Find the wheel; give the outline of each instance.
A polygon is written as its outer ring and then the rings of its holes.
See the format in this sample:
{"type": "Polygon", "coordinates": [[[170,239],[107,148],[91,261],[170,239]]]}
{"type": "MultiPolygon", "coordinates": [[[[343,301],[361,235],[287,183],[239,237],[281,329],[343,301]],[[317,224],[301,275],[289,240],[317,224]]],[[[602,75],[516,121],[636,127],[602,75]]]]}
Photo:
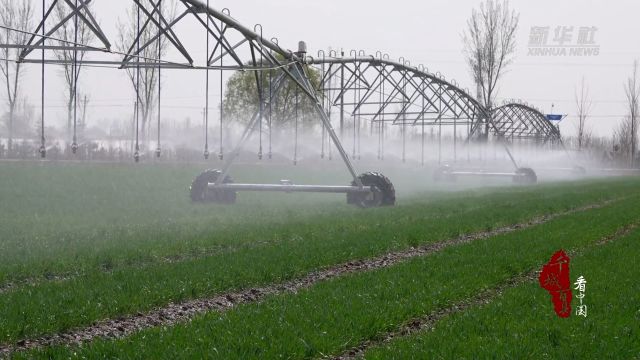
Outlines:
{"type": "MultiPolygon", "coordinates": [[[[207,184],[216,182],[221,175],[221,170],[209,169],[197,176],[194,180],[190,188],[190,197],[193,202],[210,202],[226,204],[232,204],[236,202],[237,193],[235,191],[227,190],[210,190],[207,184]]],[[[233,183],[231,176],[226,176],[223,183],[233,183]]]]}
{"type": "Polygon", "coordinates": [[[513,178],[514,183],[523,184],[533,184],[537,183],[537,176],[534,170],[530,168],[520,168],[516,170],[516,174],[513,178]]]}
{"type": "Polygon", "coordinates": [[[434,181],[437,182],[443,181],[450,182],[454,182],[456,181],[456,177],[453,173],[453,169],[448,165],[442,165],[435,170],[433,176],[434,181]]]}
{"type": "MultiPolygon", "coordinates": [[[[369,172],[362,174],[358,177],[365,187],[371,187],[372,192],[367,194],[359,193],[347,193],[347,203],[359,206],[359,207],[366,208],[386,206],[394,206],[396,200],[394,187],[390,180],[382,174],[375,172],[369,172]]],[[[356,187],[356,183],[354,180],[351,185],[356,187]]]]}

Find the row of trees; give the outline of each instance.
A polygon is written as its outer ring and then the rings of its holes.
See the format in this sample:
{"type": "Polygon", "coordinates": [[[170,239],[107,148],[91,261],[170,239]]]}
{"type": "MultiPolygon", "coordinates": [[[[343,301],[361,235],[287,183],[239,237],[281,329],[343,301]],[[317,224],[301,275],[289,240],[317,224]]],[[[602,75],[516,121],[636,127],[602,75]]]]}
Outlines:
{"type": "MultiPolygon", "coordinates": [[[[626,106],[626,115],[614,130],[612,141],[612,152],[626,160],[631,167],[636,164],[638,148],[638,125],[640,114],[639,104],[640,98],[640,82],[638,79],[638,62],[636,59],[633,64],[632,72],[625,82],[624,87],[626,106]]],[[[579,151],[586,150],[599,147],[600,142],[596,142],[588,123],[593,107],[593,102],[590,96],[588,87],[583,77],[575,96],[576,110],[576,119],[575,126],[577,147],[579,151]]]]}
{"type": "Polygon", "coordinates": [[[635,165],[635,161],[637,148],[638,117],[640,116],[639,109],[640,83],[638,80],[638,61],[635,61],[633,67],[632,75],[627,79],[625,86],[625,92],[627,103],[627,114],[614,134],[619,143],[621,151],[626,152],[632,166],[635,165]]]}
{"type": "MultiPolygon", "coordinates": [[[[516,49],[516,37],[519,21],[519,15],[510,9],[508,0],[485,0],[478,8],[473,10],[463,35],[468,65],[472,76],[477,86],[477,98],[486,108],[492,109],[501,78],[512,62],[516,49]]],[[[640,97],[640,82],[638,78],[638,62],[634,61],[632,73],[626,81],[624,85],[626,100],[627,114],[614,131],[612,150],[628,159],[630,165],[634,166],[638,150],[637,137],[640,113],[639,105],[640,97]]],[[[576,92],[575,98],[576,108],[576,117],[575,126],[577,147],[579,151],[592,147],[598,147],[604,143],[601,138],[596,141],[588,124],[593,105],[589,94],[589,90],[583,78],[576,92]]],[[[488,123],[485,131],[488,133],[488,123]]]]}

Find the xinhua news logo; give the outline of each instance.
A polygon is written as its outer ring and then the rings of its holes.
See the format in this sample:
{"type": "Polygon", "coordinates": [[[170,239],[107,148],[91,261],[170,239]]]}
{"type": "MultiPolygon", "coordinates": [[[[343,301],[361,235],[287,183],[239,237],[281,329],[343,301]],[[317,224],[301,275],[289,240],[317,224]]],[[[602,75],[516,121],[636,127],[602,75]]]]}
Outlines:
{"type": "Polygon", "coordinates": [[[536,56],[541,57],[545,56],[554,57],[592,57],[599,56],[600,52],[600,47],[596,39],[598,28],[594,26],[535,26],[531,28],[529,38],[528,56],[536,56]]]}

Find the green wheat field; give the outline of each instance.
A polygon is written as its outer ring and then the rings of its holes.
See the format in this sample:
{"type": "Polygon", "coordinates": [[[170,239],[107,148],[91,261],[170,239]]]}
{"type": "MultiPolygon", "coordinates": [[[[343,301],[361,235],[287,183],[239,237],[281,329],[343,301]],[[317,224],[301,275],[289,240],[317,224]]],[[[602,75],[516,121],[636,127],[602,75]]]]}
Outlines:
{"type": "MultiPolygon", "coordinates": [[[[460,181],[454,184],[434,184],[428,170],[385,169],[399,192],[396,207],[361,209],[346,204],[345,195],[240,193],[237,205],[193,204],[189,198],[189,184],[205,165],[50,164],[52,163],[0,163],[0,350],[0,358],[163,358],[262,359],[335,358],[363,346],[354,356],[375,359],[483,359],[487,358],[566,359],[640,359],[640,227],[640,178],[586,179],[517,187],[508,180],[460,181]],[[11,351],[35,340],[85,329],[108,320],[126,318],[192,300],[209,299],[224,294],[286,283],[326,269],[503,228],[510,229],[475,240],[446,246],[423,256],[414,256],[383,267],[341,274],[295,291],[282,291],[220,311],[211,310],[196,314],[187,321],[168,322],[138,329],[118,338],[98,336],[82,343],[68,342],[11,351]],[[588,317],[557,318],[549,296],[533,278],[511,281],[539,270],[559,248],[572,255],[571,282],[581,275],[587,279],[588,317]],[[411,324],[456,305],[467,304],[438,317],[428,328],[402,332],[411,324]],[[481,294],[487,294],[485,301],[471,301],[481,294]]],[[[348,185],[349,177],[342,168],[275,166],[256,167],[239,165],[231,173],[239,181],[276,181],[289,177],[299,183],[348,185]]]]}

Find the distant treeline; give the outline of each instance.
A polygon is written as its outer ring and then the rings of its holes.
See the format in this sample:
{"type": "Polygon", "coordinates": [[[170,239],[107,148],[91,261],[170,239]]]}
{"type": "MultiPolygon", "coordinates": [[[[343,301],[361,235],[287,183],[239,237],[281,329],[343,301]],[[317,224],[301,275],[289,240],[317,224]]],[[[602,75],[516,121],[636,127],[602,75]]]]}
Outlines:
{"type": "MultiPolygon", "coordinates": [[[[75,154],[73,152],[70,146],[63,146],[56,144],[47,148],[46,157],[47,160],[69,160],[92,161],[125,162],[133,162],[133,150],[128,146],[108,146],[102,145],[98,142],[88,142],[79,145],[75,154]]],[[[3,144],[0,144],[0,159],[29,160],[41,159],[41,155],[39,151],[40,145],[28,140],[13,142],[12,150],[8,151],[7,147],[3,144]]],[[[187,162],[196,161],[201,161],[203,158],[202,152],[193,149],[183,148],[164,148],[161,153],[161,159],[165,161],[187,162]]],[[[156,157],[155,149],[148,152],[141,152],[141,160],[150,160],[156,157]]]]}

